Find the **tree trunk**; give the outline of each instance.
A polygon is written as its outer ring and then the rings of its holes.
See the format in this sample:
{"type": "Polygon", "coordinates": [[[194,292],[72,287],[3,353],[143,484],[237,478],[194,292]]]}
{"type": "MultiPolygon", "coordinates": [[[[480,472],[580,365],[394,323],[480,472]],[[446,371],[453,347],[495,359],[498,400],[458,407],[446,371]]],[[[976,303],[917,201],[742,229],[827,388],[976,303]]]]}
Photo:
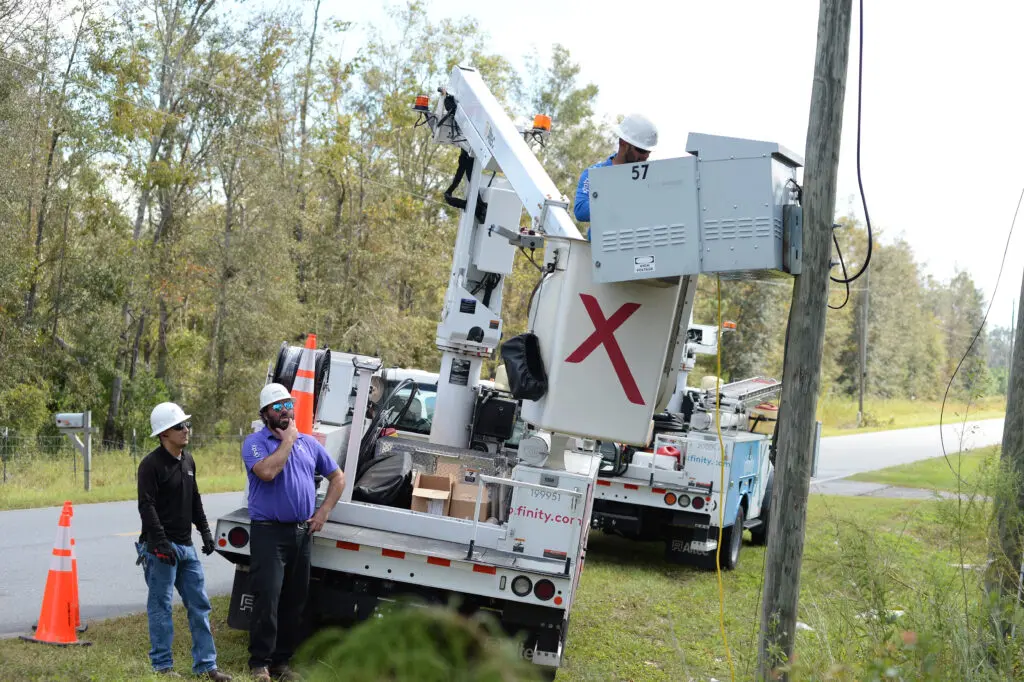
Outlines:
{"type": "Polygon", "coordinates": [[[309,43],[303,86],[303,91],[300,107],[300,149],[298,167],[296,175],[296,189],[298,196],[298,215],[294,231],[296,242],[300,245],[297,251],[297,280],[298,296],[300,303],[305,303],[307,296],[305,284],[307,277],[308,264],[307,259],[301,249],[301,245],[304,239],[304,222],[306,218],[307,196],[305,185],[305,169],[307,146],[307,120],[311,79],[311,68],[315,50],[315,41],[318,24],[318,17],[321,0],[317,0],[314,11],[314,21],[309,43]]]}
{"type": "Polygon", "coordinates": [[[52,174],[55,152],[61,132],[59,129],[55,129],[52,133],[48,152],[38,210],[36,218],[35,249],[35,259],[32,270],[29,292],[26,297],[26,306],[23,320],[27,323],[33,318],[37,290],[38,276],[38,271],[41,265],[41,258],[42,246],[49,196],[49,189],[52,178],[52,174]]]}
{"type": "Polygon", "coordinates": [[[993,622],[997,624],[998,634],[1004,638],[1009,621],[1011,606],[1020,600],[1022,564],[1024,557],[1022,538],[1024,531],[1024,345],[1021,341],[1024,337],[1024,282],[1023,280],[1007,387],[1007,406],[1003,429],[1001,463],[1007,475],[1001,478],[1009,483],[996,492],[996,532],[998,536],[993,544],[992,562],[987,581],[988,591],[998,591],[1003,598],[1000,608],[1006,612],[994,615],[993,622]]]}
{"type": "Polygon", "coordinates": [[[63,132],[61,127],[71,69],[76,57],[85,20],[88,13],[87,8],[82,15],[63,77],[57,110],[54,117],[43,182],[40,194],[40,201],[36,221],[35,250],[35,261],[32,269],[30,287],[27,297],[24,319],[26,323],[32,320],[35,306],[38,282],[38,270],[41,265],[41,252],[53,173],[54,161],[59,140],[63,132]]]}
{"type": "Polygon", "coordinates": [[[159,379],[166,380],[167,374],[167,361],[168,357],[167,342],[167,335],[169,318],[165,295],[161,294],[159,300],[158,348],[157,349],[157,364],[155,376],[159,379]]]}
{"type": "Polygon", "coordinates": [[[71,204],[70,199],[66,202],[63,223],[63,236],[60,253],[60,260],[58,268],[58,273],[54,296],[54,306],[51,338],[56,342],[58,338],[58,329],[60,313],[60,306],[62,296],[66,249],[68,237],[68,228],[71,204]]]}

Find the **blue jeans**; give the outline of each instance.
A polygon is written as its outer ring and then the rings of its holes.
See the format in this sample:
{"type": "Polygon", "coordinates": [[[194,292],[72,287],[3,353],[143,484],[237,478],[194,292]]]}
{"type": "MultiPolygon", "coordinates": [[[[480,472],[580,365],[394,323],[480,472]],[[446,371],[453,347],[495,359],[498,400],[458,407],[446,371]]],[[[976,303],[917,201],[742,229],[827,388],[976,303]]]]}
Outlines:
{"type": "Polygon", "coordinates": [[[171,543],[176,555],[176,564],[172,566],[163,563],[153,554],[149,552],[146,543],[136,543],[136,549],[143,558],[144,573],[148,589],[147,611],[151,644],[150,657],[153,669],[157,671],[172,668],[173,663],[171,647],[173,638],[172,603],[174,587],[178,591],[186,608],[192,641],[193,672],[198,675],[216,669],[216,652],[209,619],[211,605],[205,589],[204,572],[194,546],[171,543]]]}

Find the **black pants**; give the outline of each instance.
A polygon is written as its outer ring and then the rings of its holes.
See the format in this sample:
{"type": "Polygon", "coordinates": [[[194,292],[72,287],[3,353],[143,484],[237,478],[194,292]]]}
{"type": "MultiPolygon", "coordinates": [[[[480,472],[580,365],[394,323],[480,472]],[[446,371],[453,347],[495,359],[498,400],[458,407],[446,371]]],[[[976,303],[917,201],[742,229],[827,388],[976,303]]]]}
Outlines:
{"type": "Polygon", "coordinates": [[[309,588],[311,537],[307,532],[307,524],[258,522],[252,522],[250,539],[250,583],[254,598],[250,628],[249,667],[285,665],[290,659],[301,637],[301,622],[309,588]]]}

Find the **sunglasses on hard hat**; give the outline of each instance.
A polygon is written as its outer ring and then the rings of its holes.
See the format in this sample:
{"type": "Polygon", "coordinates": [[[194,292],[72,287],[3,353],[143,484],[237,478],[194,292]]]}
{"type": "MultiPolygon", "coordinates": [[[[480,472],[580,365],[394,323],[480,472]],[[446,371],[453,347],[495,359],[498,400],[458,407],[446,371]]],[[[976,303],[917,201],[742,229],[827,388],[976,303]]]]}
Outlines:
{"type": "Polygon", "coordinates": [[[169,430],[180,431],[187,429],[191,430],[191,421],[186,421],[181,423],[171,426],[169,430]]]}
{"type": "Polygon", "coordinates": [[[284,409],[292,409],[294,406],[294,402],[291,400],[288,401],[275,403],[270,406],[273,410],[277,411],[281,411],[284,409]]]}

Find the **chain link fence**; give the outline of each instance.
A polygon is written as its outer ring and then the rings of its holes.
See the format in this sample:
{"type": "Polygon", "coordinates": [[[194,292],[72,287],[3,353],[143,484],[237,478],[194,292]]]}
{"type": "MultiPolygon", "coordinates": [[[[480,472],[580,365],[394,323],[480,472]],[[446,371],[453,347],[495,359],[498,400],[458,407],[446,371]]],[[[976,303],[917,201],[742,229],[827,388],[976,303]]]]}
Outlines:
{"type": "MultiPolygon", "coordinates": [[[[35,437],[24,437],[0,425],[0,486],[16,480],[31,479],[35,473],[47,479],[57,477],[82,482],[82,458],[67,436],[40,435],[35,437]]],[[[103,441],[94,436],[92,442],[92,467],[94,472],[115,469],[122,474],[135,476],[140,460],[158,446],[158,440],[131,435],[122,442],[103,441]]],[[[239,452],[246,433],[229,435],[191,434],[189,448],[202,467],[203,460],[215,460],[221,470],[234,466],[233,460],[237,460],[237,471],[246,471],[239,452]]]]}

